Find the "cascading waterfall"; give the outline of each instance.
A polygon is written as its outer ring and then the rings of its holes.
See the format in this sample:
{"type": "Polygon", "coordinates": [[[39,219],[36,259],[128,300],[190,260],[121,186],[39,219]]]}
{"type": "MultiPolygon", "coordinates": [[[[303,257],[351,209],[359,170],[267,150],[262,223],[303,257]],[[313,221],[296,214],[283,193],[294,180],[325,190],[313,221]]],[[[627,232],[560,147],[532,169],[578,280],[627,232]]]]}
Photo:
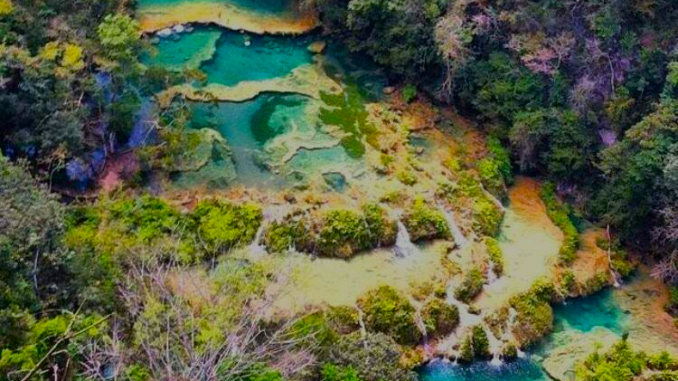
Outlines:
{"type": "Polygon", "coordinates": [[[262,223],[259,228],[252,243],[249,246],[250,253],[254,256],[257,257],[263,256],[267,253],[266,248],[262,243],[262,240],[264,232],[264,224],[262,223]]]}
{"type": "Polygon", "coordinates": [[[491,329],[483,324],[483,327],[487,335],[490,353],[492,354],[492,359],[490,364],[494,366],[500,366],[504,363],[501,359],[501,351],[502,341],[496,337],[491,329]]]}
{"type": "Polygon", "coordinates": [[[496,281],[499,278],[494,270],[494,264],[492,263],[490,263],[488,267],[487,276],[487,282],[486,286],[490,285],[496,281]]]}
{"type": "MultiPolygon", "coordinates": [[[[510,340],[516,341],[513,332],[513,327],[517,324],[518,313],[513,307],[509,307],[509,315],[507,327],[505,334],[507,341],[510,340]]],[[[527,355],[517,346],[517,358],[523,358],[527,355]]]]}
{"type": "Polygon", "coordinates": [[[438,208],[444,216],[452,234],[456,244],[461,248],[463,248],[469,242],[463,234],[456,222],[456,221],[452,212],[447,210],[444,207],[440,206],[438,208]]]}
{"type": "Polygon", "coordinates": [[[406,257],[413,254],[417,253],[419,250],[417,246],[412,242],[408,231],[404,224],[398,219],[397,225],[398,231],[395,245],[393,250],[396,255],[400,257],[406,257]]]}

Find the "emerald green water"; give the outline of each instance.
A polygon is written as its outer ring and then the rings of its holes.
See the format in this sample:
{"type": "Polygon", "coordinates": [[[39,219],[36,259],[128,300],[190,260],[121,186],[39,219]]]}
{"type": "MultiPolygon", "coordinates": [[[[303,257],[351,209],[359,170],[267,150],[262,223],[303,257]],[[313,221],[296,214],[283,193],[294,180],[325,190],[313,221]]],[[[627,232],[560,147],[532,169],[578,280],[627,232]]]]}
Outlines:
{"type": "Polygon", "coordinates": [[[596,327],[605,328],[620,336],[628,330],[629,319],[615,300],[612,289],[606,289],[592,296],[571,300],[554,308],[555,317],[553,334],[544,339],[542,343],[530,350],[526,358],[511,362],[498,367],[492,365],[488,362],[479,362],[468,366],[464,366],[444,361],[435,361],[422,368],[419,372],[421,381],[546,381],[551,380],[542,368],[539,359],[545,356],[565,338],[571,337],[574,331],[585,333],[592,331],[596,327]]]}
{"type": "Polygon", "coordinates": [[[223,31],[222,36],[217,45],[217,49],[213,58],[202,65],[201,69],[207,74],[209,82],[231,86],[243,81],[258,81],[282,77],[289,74],[296,68],[303,65],[312,63],[312,54],[308,52],[307,47],[311,40],[304,38],[261,36],[245,34],[229,31],[223,31]]]}

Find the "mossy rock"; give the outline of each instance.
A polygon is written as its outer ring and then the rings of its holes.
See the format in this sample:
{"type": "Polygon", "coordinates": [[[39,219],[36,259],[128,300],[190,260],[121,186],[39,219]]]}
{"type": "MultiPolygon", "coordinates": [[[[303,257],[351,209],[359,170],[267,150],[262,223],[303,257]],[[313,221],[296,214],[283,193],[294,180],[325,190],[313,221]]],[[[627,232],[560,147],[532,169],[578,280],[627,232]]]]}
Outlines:
{"type": "Polygon", "coordinates": [[[403,223],[407,229],[411,239],[414,242],[436,239],[451,239],[451,234],[444,215],[438,210],[429,206],[423,199],[418,198],[413,201],[412,207],[408,209],[403,217],[403,223]]]}
{"type": "Polygon", "coordinates": [[[418,328],[415,321],[415,310],[406,297],[401,294],[390,286],[383,286],[375,290],[369,292],[357,302],[364,314],[364,320],[366,328],[371,331],[384,333],[390,336],[399,344],[410,345],[418,344],[422,337],[421,333],[418,328]]]}
{"type": "Polygon", "coordinates": [[[455,290],[454,293],[455,298],[466,303],[468,303],[481,292],[486,281],[485,275],[483,273],[478,267],[473,267],[465,274],[463,280],[455,290]]]}
{"type": "Polygon", "coordinates": [[[433,336],[443,336],[452,332],[459,325],[459,312],[457,307],[449,304],[442,300],[436,298],[427,302],[422,309],[421,314],[422,319],[426,327],[427,333],[433,336]]]}

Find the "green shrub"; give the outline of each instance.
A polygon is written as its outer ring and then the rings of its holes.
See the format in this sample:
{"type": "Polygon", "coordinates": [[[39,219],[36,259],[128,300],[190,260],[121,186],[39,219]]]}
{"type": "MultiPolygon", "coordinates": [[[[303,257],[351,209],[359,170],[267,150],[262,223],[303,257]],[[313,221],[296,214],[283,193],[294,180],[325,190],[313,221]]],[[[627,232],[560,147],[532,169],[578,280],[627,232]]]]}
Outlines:
{"type": "Polygon", "coordinates": [[[406,103],[410,103],[415,100],[418,94],[418,91],[416,86],[417,85],[409,84],[402,88],[402,95],[403,99],[406,103]]]}
{"type": "Polygon", "coordinates": [[[512,328],[513,333],[517,341],[522,345],[529,345],[534,343],[552,330],[554,316],[552,308],[544,298],[531,293],[524,293],[512,297],[509,302],[512,308],[516,310],[517,314],[516,323],[512,328]]]}
{"type": "Polygon", "coordinates": [[[358,303],[364,314],[364,320],[366,328],[371,331],[384,333],[389,335],[397,342],[401,344],[412,345],[417,344],[421,338],[421,333],[418,328],[415,321],[415,309],[406,298],[390,286],[383,286],[375,290],[371,291],[361,298],[358,303]]]}
{"type": "Polygon", "coordinates": [[[319,346],[321,348],[326,348],[334,343],[338,337],[332,328],[324,312],[316,312],[303,317],[294,322],[290,329],[290,336],[295,339],[300,340],[298,345],[309,347],[319,346]]]}
{"type": "Polygon", "coordinates": [[[444,215],[438,210],[431,207],[421,198],[415,199],[411,208],[407,210],[403,218],[403,222],[409,233],[411,240],[414,242],[425,240],[451,238],[451,234],[444,215]]]}
{"type": "Polygon", "coordinates": [[[540,194],[541,198],[546,205],[547,213],[550,218],[556,226],[560,228],[564,235],[564,239],[559,252],[559,258],[562,263],[569,264],[576,258],[576,254],[579,246],[579,234],[569,216],[569,211],[566,205],[561,202],[557,197],[553,183],[547,182],[542,187],[540,194]]]}
{"type": "Polygon", "coordinates": [[[361,381],[361,379],[358,375],[357,371],[353,367],[349,366],[342,367],[334,364],[328,363],[323,366],[321,372],[321,381],[361,381]]]}
{"type": "Polygon", "coordinates": [[[459,286],[455,289],[454,294],[455,298],[466,303],[470,302],[474,298],[481,292],[486,281],[485,276],[479,267],[472,267],[464,276],[464,278],[459,286]]]}
{"type": "Polygon", "coordinates": [[[421,313],[422,319],[426,327],[427,333],[433,336],[443,336],[448,334],[454,330],[459,323],[459,312],[457,307],[449,304],[440,299],[432,299],[423,306],[421,313]]]}
{"type": "Polygon", "coordinates": [[[489,346],[489,342],[487,334],[482,326],[477,325],[472,327],[471,332],[469,332],[462,342],[460,350],[460,358],[462,361],[469,362],[475,359],[482,359],[486,358],[490,355],[489,346]]]}
{"type": "Polygon", "coordinates": [[[402,183],[406,185],[411,186],[417,183],[419,181],[418,180],[415,174],[409,169],[403,169],[397,173],[397,179],[402,183]]]}
{"type": "Polygon", "coordinates": [[[473,211],[473,228],[478,234],[486,236],[495,236],[498,234],[501,223],[503,219],[503,211],[483,194],[479,194],[474,200],[473,211]]]}
{"type": "Polygon", "coordinates": [[[192,215],[197,225],[197,232],[207,251],[212,254],[250,243],[254,238],[263,220],[262,212],[260,207],[252,204],[236,205],[221,200],[209,200],[199,202],[192,215]]]}
{"type": "Polygon", "coordinates": [[[561,279],[561,283],[560,286],[562,290],[569,293],[569,292],[573,292],[576,286],[576,280],[575,275],[573,271],[569,269],[568,269],[563,272],[561,279]]]}
{"type": "Polygon", "coordinates": [[[417,381],[417,374],[405,368],[399,362],[402,352],[392,338],[384,334],[378,333],[368,333],[364,338],[360,332],[356,332],[349,335],[343,336],[339,339],[338,343],[331,348],[329,359],[333,364],[342,367],[352,367],[357,373],[360,378],[366,381],[380,381],[384,380],[405,381],[417,381]]]}
{"type": "Polygon", "coordinates": [[[492,264],[493,271],[499,276],[503,274],[504,268],[504,264],[503,253],[500,246],[499,247],[499,242],[495,239],[490,237],[486,237],[484,241],[485,243],[486,251],[490,260],[492,264]]]}
{"type": "Polygon", "coordinates": [[[185,224],[181,214],[162,200],[148,195],[143,196],[135,199],[129,198],[122,198],[111,203],[107,207],[110,212],[111,219],[122,224],[127,233],[136,237],[141,241],[145,243],[149,243],[155,239],[179,229],[185,224]]]}
{"type": "Polygon", "coordinates": [[[300,250],[304,247],[303,242],[308,241],[309,240],[303,239],[308,236],[308,231],[303,220],[295,221],[289,221],[280,222],[276,221],[271,222],[267,227],[263,238],[264,244],[269,252],[274,253],[281,253],[295,247],[300,250]]]}
{"type": "Polygon", "coordinates": [[[596,351],[589,356],[583,363],[579,365],[576,371],[576,379],[587,381],[630,381],[641,375],[641,374],[647,367],[647,356],[642,352],[634,352],[630,347],[626,340],[622,340],[605,353],[601,353],[596,351]]]}
{"type": "Polygon", "coordinates": [[[317,250],[319,255],[344,258],[348,258],[359,252],[383,246],[392,245],[395,241],[397,233],[397,226],[394,221],[390,220],[384,210],[377,205],[370,204],[363,207],[363,214],[350,210],[333,210],[325,214],[319,236],[317,250]]]}

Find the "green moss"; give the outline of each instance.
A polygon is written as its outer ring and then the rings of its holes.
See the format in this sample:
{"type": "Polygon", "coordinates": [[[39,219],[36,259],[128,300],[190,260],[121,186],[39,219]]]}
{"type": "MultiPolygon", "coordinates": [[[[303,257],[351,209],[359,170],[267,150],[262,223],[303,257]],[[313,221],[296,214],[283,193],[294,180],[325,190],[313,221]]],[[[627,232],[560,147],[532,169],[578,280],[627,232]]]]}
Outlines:
{"type": "Polygon", "coordinates": [[[547,213],[554,224],[560,228],[564,235],[564,239],[559,252],[559,258],[562,263],[569,264],[576,258],[576,253],[579,246],[579,233],[569,216],[569,208],[557,198],[554,183],[547,182],[542,187],[540,194],[541,198],[546,205],[547,213]]]}
{"type": "Polygon", "coordinates": [[[206,250],[210,253],[216,253],[250,243],[254,238],[263,220],[261,208],[253,204],[236,205],[220,200],[209,200],[200,202],[191,215],[197,225],[197,233],[206,250]]]}
{"type": "Polygon", "coordinates": [[[459,323],[459,312],[456,306],[450,305],[444,301],[439,299],[432,299],[424,305],[421,311],[421,315],[428,334],[432,336],[443,336],[448,334],[454,330],[459,323]]]}
{"type": "Polygon", "coordinates": [[[465,275],[460,285],[455,289],[454,294],[455,298],[466,303],[470,302],[474,298],[481,292],[486,280],[484,275],[480,268],[476,267],[472,267],[465,275]]]}
{"type": "Polygon", "coordinates": [[[504,264],[503,253],[500,246],[499,247],[499,242],[495,239],[490,237],[486,237],[484,241],[485,243],[486,251],[491,262],[493,267],[493,271],[499,276],[503,274],[504,268],[504,264]]]}
{"type": "Polygon", "coordinates": [[[378,142],[379,132],[375,125],[369,120],[369,114],[365,108],[365,100],[356,84],[347,84],[342,94],[321,93],[321,100],[329,107],[321,109],[320,118],[323,124],[339,127],[345,135],[340,142],[350,157],[359,158],[365,154],[366,148],[363,142],[364,141],[374,147],[378,147],[378,142]]]}
{"type": "Polygon", "coordinates": [[[439,239],[447,239],[451,238],[451,234],[444,216],[440,211],[431,207],[420,197],[414,200],[411,208],[407,210],[403,218],[403,223],[406,227],[409,233],[411,240],[415,242],[423,240],[439,239]]]}
{"type": "Polygon", "coordinates": [[[372,291],[360,299],[358,303],[364,314],[364,321],[367,329],[376,332],[384,333],[390,336],[398,343],[408,345],[413,345],[418,343],[421,338],[421,334],[415,322],[415,309],[404,296],[394,289],[388,286],[384,286],[372,291]]]}

